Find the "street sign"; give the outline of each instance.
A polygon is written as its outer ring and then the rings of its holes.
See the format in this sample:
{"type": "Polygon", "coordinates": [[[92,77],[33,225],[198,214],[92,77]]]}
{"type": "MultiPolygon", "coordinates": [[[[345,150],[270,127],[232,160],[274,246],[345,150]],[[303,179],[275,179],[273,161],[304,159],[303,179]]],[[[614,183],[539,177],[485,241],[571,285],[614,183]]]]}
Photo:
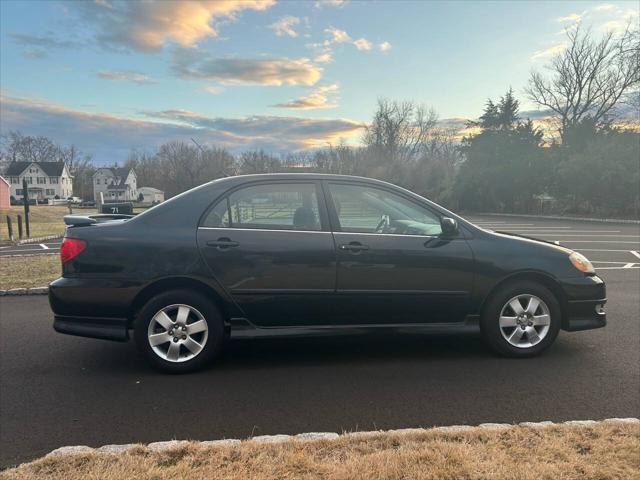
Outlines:
{"type": "Polygon", "coordinates": [[[129,202],[123,203],[105,203],[101,205],[100,209],[100,213],[105,214],[118,214],[133,215],[133,204],[129,202]]]}

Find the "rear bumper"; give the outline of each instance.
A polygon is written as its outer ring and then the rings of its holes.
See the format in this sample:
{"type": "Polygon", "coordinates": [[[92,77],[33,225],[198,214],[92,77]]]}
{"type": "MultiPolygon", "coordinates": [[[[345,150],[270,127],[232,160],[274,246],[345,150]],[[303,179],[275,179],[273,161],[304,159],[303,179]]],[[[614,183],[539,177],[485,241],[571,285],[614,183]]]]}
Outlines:
{"type": "Polygon", "coordinates": [[[55,315],[53,327],[56,332],[72,335],[86,337],[119,341],[127,341],[129,337],[126,318],[79,317],[69,316],[55,315]]]}

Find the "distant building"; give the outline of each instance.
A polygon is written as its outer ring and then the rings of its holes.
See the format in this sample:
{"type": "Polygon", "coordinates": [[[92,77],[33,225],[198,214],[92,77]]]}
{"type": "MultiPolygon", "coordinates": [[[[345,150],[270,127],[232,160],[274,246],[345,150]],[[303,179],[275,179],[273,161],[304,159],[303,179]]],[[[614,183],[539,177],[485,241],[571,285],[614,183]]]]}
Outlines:
{"type": "Polygon", "coordinates": [[[4,177],[0,176],[0,209],[8,209],[10,205],[10,190],[11,186],[9,182],[4,177]]]}
{"type": "Polygon", "coordinates": [[[10,182],[10,195],[20,201],[23,197],[23,178],[26,179],[27,185],[28,195],[30,199],[35,199],[39,201],[56,199],[65,199],[73,195],[73,177],[70,173],[68,166],[65,162],[11,162],[7,168],[4,177],[10,182]]]}
{"type": "Polygon", "coordinates": [[[164,196],[164,192],[158,189],[151,187],[139,187],[138,190],[138,200],[140,200],[140,193],[143,197],[142,202],[148,204],[152,204],[159,203],[163,202],[165,198],[164,196]]]}
{"type": "Polygon", "coordinates": [[[138,195],[136,183],[137,179],[135,171],[131,168],[107,167],[97,169],[93,176],[94,198],[96,202],[100,202],[100,193],[102,193],[105,202],[116,201],[137,201],[138,195]]]}

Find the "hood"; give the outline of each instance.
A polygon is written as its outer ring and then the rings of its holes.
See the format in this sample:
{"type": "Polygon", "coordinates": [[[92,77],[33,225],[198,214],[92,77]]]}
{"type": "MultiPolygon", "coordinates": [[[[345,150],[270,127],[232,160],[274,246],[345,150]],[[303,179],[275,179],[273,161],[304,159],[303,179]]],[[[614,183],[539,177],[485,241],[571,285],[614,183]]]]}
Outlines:
{"type": "Polygon", "coordinates": [[[517,234],[509,232],[503,231],[494,231],[490,230],[491,233],[514,238],[515,239],[521,239],[524,241],[533,242],[538,244],[542,246],[549,247],[557,251],[560,251],[569,254],[574,251],[557,243],[547,240],[539,238],[517,234]]]}

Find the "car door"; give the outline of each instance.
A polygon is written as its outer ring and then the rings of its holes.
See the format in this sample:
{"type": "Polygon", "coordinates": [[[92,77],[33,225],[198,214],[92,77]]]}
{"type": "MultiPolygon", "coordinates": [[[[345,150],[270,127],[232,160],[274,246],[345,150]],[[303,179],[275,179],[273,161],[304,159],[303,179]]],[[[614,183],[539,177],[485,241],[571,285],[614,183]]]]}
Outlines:
{"type": "Polygon", "coordinates": [[[325,186],[333,229],[338,261],[336,307],[342,323],[377,324],[432,323],[461,322],[467,314],[473,279],[473,256],[467,241],[460,235],[450,238],[443,238],[438,212],[398,191],[366,184],[335,182],[326,182],[325,186]]]}
{"type": "Polygon", "coordinates": [[[326,323],[329,313],[330,298],[335,292],[336,260],[333,238],[329,230],[326,209],[320,184],[313,182],[279,182],[275,183],[259,183],[241,187],[225,195],[206,213],[198,230],[198,245],[214,276],[226,289],[251,322],[263,327],[309,325],[326,323]]]}

